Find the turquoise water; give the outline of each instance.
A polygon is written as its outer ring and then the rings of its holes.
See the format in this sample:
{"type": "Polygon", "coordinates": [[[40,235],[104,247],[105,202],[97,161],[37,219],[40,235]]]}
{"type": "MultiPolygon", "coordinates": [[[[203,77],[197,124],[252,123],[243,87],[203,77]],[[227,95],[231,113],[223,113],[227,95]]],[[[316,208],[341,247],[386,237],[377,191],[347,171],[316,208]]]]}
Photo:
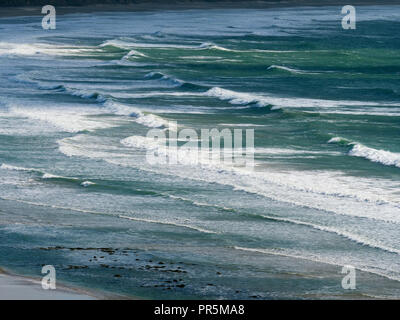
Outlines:
{"type": "Polygon", "coordinates": [[[119,13],[74,14],[58,17],[56,30],[42,31],[40,17],[0,18],[0,265],[12,271],[40,278],[41,265],[54,264],[61,282],[113,293],[150,298],[203,298],[234,299],[398,297],[400,288],[399,192],[400,176],[400,58],[400,6],[358,7],[357,30],[342,30],[340,7],[296,8],[261,10],[201,10],[119,13]],[[144,138],[150,129],[173,130],[169,121],[176,121],[179,128],[254,129],[255,168],[251,170],[225,165],[155,165],[146,162],[146,153],[154,147],[144,138]],[[358,269],[357,290],[342,290],[340,268],[350,264],[358,269]]]}

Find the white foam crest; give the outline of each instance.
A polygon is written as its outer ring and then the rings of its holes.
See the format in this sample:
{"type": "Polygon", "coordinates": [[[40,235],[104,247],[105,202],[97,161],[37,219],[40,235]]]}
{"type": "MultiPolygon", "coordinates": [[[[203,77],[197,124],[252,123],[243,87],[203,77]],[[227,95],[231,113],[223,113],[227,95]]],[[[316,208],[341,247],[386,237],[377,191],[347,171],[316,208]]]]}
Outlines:
{"type": "Polygon", "coordinates": [[[221,123],[217,125],[221,126],[238,127],[264,127],[265,125],[258,124],[246,123],[221,123]]]}
{"type": "MultiPolygon", "coordinates": [[[[67,156],[72,157],[72,156],[89,158],[100,159],[106,159],[111,156],[113,156],[113,151],[121,152],[121,148],[112,146],[111,144],[104,145],[103,139],[97,139],[93,136],[89,136],[85,134],[77,134],[76,136],[61,139],[57,141],[59,147],[59,151],[67,156]]],[[[126,154],[120,154],[121,158],[129,156],[126,154]]]]}
{"type": "MultiPolygon", "coordinates": [[[[331,172],[313,171],[309,172],[295,171],[281,172],[267,168],[263,171],[254,171],[230,167],[208,161],[202,166],[193,166],[194,159],[202,164],[197,153],[180,151],[176,157],[183,160],[178,167],[164,165],[160,166],[148,164],[144,161],[130,159],[129,154],[121,150],[115,154],[108,152],[101,152],[92,148],[88,144],[85,149],[81,144],[75,147],[75,142],[69,139],[60,143],[60,151],[70,156],[80,156],[92,158],[100,158],[112,164],[138,168],[142,170],[176,176],[183,178],[230,186],[237,190],[257,194],[273,200],[298,206],[311,208],[337,214],[354,216],[395,223],[400,223],[400,204],[396,192],[396,184],[392,181],[384,179],[377,179],[359,178],[348,176],[341,172],[331,172]]],[[[157,151],[160,156],[171,155],[166,153],[165,148],[152,145],[141,137],[140,141],[137,137],[124,141],[127,146],[157,151]]]]}
{"type": "Polygon", "coordinates": [[[142,218],[133,217],[120,215],[119,217],[125,219],[136,221],[149,223],[153,223],[173,226],[186,228],[194,230],[199,232],[213,234],[217,234],[217,232],[216,232],[202,228],[190,225],[178,223],[174,222],[157,220],[142,218]]]}
{"type": "Polygon", "coordinates": [[[106,101],[106,97],[94,91],[85,89],[77,89],[66,87],[65,86],[65,91],[71,95],[74,96],[80,97],[86,99],[96,99],[96,101],[100,102],[104,102],[106,101]]]}
{"type": "Polygon", "coordinates": [[[117,47],[122,49],[139,48],[175,48],[179,49],[200,50],[207,50],[211,49],[230,52],[235,52],[238,50],[234,50],[223,47],[211,42],[205,42],[198,45],[187,45],[168,43],[150,43],[136,42],[132,40],[112,39],[114,40],[108,40],[102,43],[99,47],[112,46],[117,47]]]}
{"type": "Polygon", "coordinates": [[[42,179],[55,179],[66,178],[64,177],[52,174],[46,173],[44,175],[43,173],[42,179]]]}
{"type": "Polygon", "coordinates": [[[37,169],[14,166],[3,163],[0,167],[0,169],[6,170],[17,171],[35,172],[39,172],[39,170],[37,169]]]}
{"type": "Polygon", "coordinates": [[[48,179],[61,179],[78,180],[77,178],[61,176],[41,171],[43,170],[33,168],[29,168],[14,166],[3,163],[0,167],[0,169],[14,171],[29,172],[38,173],[42,175],[41,178],[45,180],[48,179]]]}
{"type": "MultiPolygon", "coordinates": [[[[201,170],[197,173],[184,170],[169,172],[186,178],[190,178],[234,186],[238,190],[259,194],[275,200],[346,215],[353,215],[388,221],[400,222],[398,215],[400,204],[395,194],[385,191],[392,189],[392,184],[385,180],[372,182],[367,179],[361,179],[354,185],[354,178],[345,176],[342,172],[329,172],[313,171],[312,173],[302,172],[251,171],[229,166],[227,164],[210,160],[210,154],[196,149],[183,149],[167,148],[166,144],[160,143],[151,138],[134,136],[121,140],[121,143],[126,146],[155,152],[160,157],[173,157],[182,165],[201,164],[204,170],[209,167],[207,174],[201,170]],[[376,214],[376,206],[380,206],[380,215],[376,214]],[[365,207],[362,211],[359,207],[365,207]],[[383,183],[380,187],[378,182],[383,183]]],[[[296,154],[297,151],[303,154],[303,150],[272,150],[266,151],[281,154],[296,154]]]]}
{"type": "MultiPolygon", "coordinates": [[[[59,88],[71,95],[80,97],[86,99],[94,99],[106,107],[109,111],[118,115],[127,115],[135,118],[137,123],[153,128],[168,128],[175,131],[177,126],[157,115],[150,113],[145,113],[141,110],[135,107],[129,106],[116,102],[97,92],[92,90],[72,88],[64,85],[49,85],[40,83],[27,79],[19,79],[22,81],[26,81],[34,83],[43,89],[55,89],[59,88]]],[[[105,128],[112,127],[112,125],[103,121],[94,121],[87,118],[88,115],[95,114],[101,114],[100,109],[96,112],[90,111],[82,112],[78,113],[68,109],[59,110],[56,112],[52,109],[40,109],[12,108],[14,114],[26,116],[33,119],[49,122],[57,127],[69,132],[78,132],[84,130],[92,131],[101,128],[105,128]]]]}
{"type": "Polygon", "coordinates": [[[213,204],[208,204],[210,203],[196,201],[191,199],[179,196],[177,196],[165,193],[162,193],[162,195],[166,196],[172,199],[183,201],[185,202],[189,202],[194,205],[202,207],[210,207],[215,208],[220,210],[229,211],[234,211],[234,209],[232,208],[227,207],[213,204]]]}
{"type": "Polygon", "coordinates": [[[81,186],[84,187],[88,187],[92,185],[95,185],[95,183],[90,181],[85,181],[81,183],[81,186]]]}
{"type": "MultiPolygon", "coordinates": [[[[200,155],[192,150],[171,149],[179,151],[177,155],[172,154],[175,158],[182,159],[179,166],[161,165],[151,164],[142,159],[143,153],[136,153],[132,159],[132,153],[122,150],[117,150],[98,139],[93,141],[82,135],[80,140],[66,139],[60,141],[60,151],[70,156],[80,156],[105,160],[111,164],[137,168],[142,170],[210,183],[216,183],[229,186],[236,190],[260,195],[269,199],[292,205],[309,208],[346,216],[360,217],[399,224],[400,220],[400,202],[396,191],[398,187],[394,180],[380,178],[352,177],[341,171],[324,171],[312,170],[308,171],[278,170],[265,164],[259,164],[253,169],[236,167],[223,163],[213,163],[208,160],[203,163],[200,155]],[[97,145],[96,149],[90,146],[94,144],[97,145]]],[[[161,156],[165,155],[165,145],[152,144],[144,137],[134,136],[120,143],[125,146],[158,152],[161,156]]]]}
{"type": "Polygon", "coordinates": [[[274,255],[298,259],[308,260],[321,263],[337,265],[341,265],[342,264],[328,262],[318,258],[314,257],[307,257],[296,252],[288,252],[287,250],[281,249],[270,249],[252,248],[248,248],[244,247],[234,246],[233,248],[237,250],[239,250],[256,253],[260,253],[274,255]]]}
{"type": "Polygon", "coordinates": [[[369,218],[394,223],[400,223],[400,202],[395,192],[396,183],[390,180],[382,179],[356,178],[339,171],[332,172],[326,171],[314,171],[309,172],[297,171],[280,172],[274,171],[240,172],[244,176],[248,175],[253,180],[251,184],[243,181],[235,184],[235,189],[262,195],[271,199],[292,204],[299,206],[317,209],[338,214],[369,218]]]}
{"type": "Polygon", "coordinates": [[[130,106],[124,104],[118,103],[110,99],[108,99],[104,102],[104,106],[108,108],[109,111],[115,114],[119,115],[123,115],[135,117],[139,117],[143,115],[142,111],[136,107],[130,106]]]}
{"type": "Polygon", "coordinates": [[[111,40],[107,40],[98,46],[100,47],[111,46],[123,49],[127,49],[128,50],[132,48],[175,48],[188,49],[192,49],[197,48],[193,46],[181,45],[177,44],[157,43],[149,43],[135,42],[132,40],[113,39],[111,40]]]}
{"type": "MultiPolygon", "coordinates": [[[[323,114],[328,114],[326,115],[333,114],[350,115],[354,115],[358,116],[359,115],[364,116],[368,115],[375,116],[400,117],[400,109],[398,108],[393,108],[400,105],[400,103],[383,103],[382,106],[392,106],[392,108],[362,108],[362,106],[361,105],[359,109],[353,110],[319,110],[318,113],[323,114]]],[[[316,113],[311,111],[306,111],[304,112],[311,113],[316,113]]],[[[377,103],[373,105],[377,105],[379,103],[377,103]]]]}
{"type": "Polygon", "coordinates": [[[175,124],[157,115],[149,113],[145,113],[141,110],[135,107],[129,106],[115,102],[111,100],[106,100],[104,104],[110,111],[118,115],[126,115],[130,116],[134,118],[136,122],[142,125],[153,128],[168,128],[176,131],[176,127],[175,124]]]}
{"type": "Polygon", "coordinates": [[[136,50],[131,50],[121,59],[125,60],[131,57],[147,57],[146,55],[136,50]]]}
{"type": "Polygon", "coordinates": [[[31,44],[26,44],[10,43],[0,42],[0,55],[34,55],[40,53],[40,51],[39,47],[31,44]]]}
{"type": "Polygon", "coordinates": [[[178,97],[183,96],[202,96],[202,93],[192,92],[168,92],[156,91],[152,91],[150,92],[137,93],[117,92],[111,92],[110,95],[115,98],[133,98],[137,99],[146,98],[158,97],[167,96],[174,96],[178,97]]]}
{"type": "Polygon", "coordinates": [[[224,89],[217,87],[213,87],[204,94],[204,95],[214,97],[216,97],[222,100],[228,100],[233,104],[247,104],[256,102],[260,104],[261,107],[262,103],[263,105],[262,100],[265,99],[260,96],[253,95],[245,93],[241,93],[230,90],[224,89]]]}
{"type": "Polygon", "coordinates": [[[181,80],[164,74],[159,72],[154,72],[154,71],[147,74],[146,74],[144,78],[147,79],[161,80],[172,83],[172,84],[176,86],[180,86],[184,84],[184,81],[181,80]]]}
{"type": "Polygon", "coordinates": [[[212,49],[217,50],[230,52],[234,52],[236,50],[232,50],[221,46],[219,46],[213,43],[209,42],[206,42],[199,45],[199,48],[204,49],[212,49]]]}
{"type": "Polygon", "coordinates": [[[125,49],[129,49],[130,47],[126,42],[116,39],[112,39],[114,40],[107,40],[100,44],[99,47],[113,46],[118,48],[125,49]]]}
{"type": "Polygon", "coordinates": [[[32,56],[41,54],[48,55],[76,55],[82,53],[88,52],[92,52],[96,51],[96,47],[76,47],[70,46],[54,45],[39,43],[20,43],[0,42],[0,55],[7,55],[28,56],[32,56]]]}
{"type": "Polygon", "coordinates": [[[204,42],[199,45],[194,44],[192,45],[188,45],[169,43],[152,43],[138,42],[131,39],[110,39],[112,40],[107,40],[100,44],[99,47],[112,46],[123,49],[138,48],[161,48],[159,49],[168,48],[172,48],[194,50],[216,50],[228,52],[244,52],[242,53],[250,52],[248,53],[255,52],[282,53],[287,53],[298,52],[300,51],[286,50],[266,50],[260,49],[240,50],[230,49],[216,44],[212,42],[204,42]]]}
{"type": "Polygon", "coordinates": [[[57,141],[57,142],[59,146],[59,151],[65,155],[69,157],[74,157],[72,156],[78,157],[95,158],[99,158],[103,155],[105,159],[108,155],[105,153],[97,152],[93,152],[91,155],[89,151],[91,147],[85,148],[78,143],[77,143],[76,139],[80,137],[80,135],[78,135],[74,137],[69,139],[62,139],[57,141]],[[97,153],[100,156],[96,157],[97,153]]]}
{"type": "Polygon", "coordinates": [[[68,94],[86,99],[96,99],[96,101],[101,102],[107,101],[106,100],[105,96],[100,94],[96,91],[83,88],[83,89],[70,87],[64,84],[60,83],[49,83],[42,81],[30,79],[26,74],[22,74],[15,77],[18,82],[23,82],[32,84],[36,85],[39,89],[48,90],[59,90],[68,93],[68,94]]]}
{"type": "MultiPolygon", "coordinates": [[[[166,163],[176,163],[180,165],[196,165],[220,167],[224,167],[223,161],[218,159],[213,159],[211,150],[203,149],[199,145],[199,140],[184,141],[186,142],[190,142],[191,146],[171,147],[166,143],[172,139],[154,139],[150,137],[136,136],[132,136],[121,140],[120,143],[125,146],[128,147],[146,150],[156,155],[161,159],[165,159],[166,163]]],[[[230,149],[231,153],[237,151],[230,149]]]]}
{"type": "Polygon", "coordinates": [[[72,177],[68,177],[52,174],[48,173],[44,173],[42,177],[42,179],[63,179],[74,180],[78,180],[80,179],[72,177]]]}
{"type": "Polygon", "coordinates": [[[162,147],[159,142],[158,142],[153,139],[148,137],[138,136],[132,136],[121,140],[120,142],[124,145],[130,147],[141,149],[153,149],[160,148],[162,147]]]}

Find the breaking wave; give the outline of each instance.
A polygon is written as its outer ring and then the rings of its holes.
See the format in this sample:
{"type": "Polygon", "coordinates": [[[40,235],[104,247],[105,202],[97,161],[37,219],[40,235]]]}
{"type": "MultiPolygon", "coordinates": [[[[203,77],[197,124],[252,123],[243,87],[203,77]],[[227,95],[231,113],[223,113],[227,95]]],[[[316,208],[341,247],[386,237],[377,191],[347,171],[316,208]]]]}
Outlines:
{"type": "Polygon", "coordinates": [[[299,74],[318,74],[321,72],[317,72],[301,70],[284,66],[276,65],[272,65],[268,67],[267,70],[280,70],[285,71],[290,73],[299,74]]]}
{"type": "Polygon", "coordinates": [[[288,98],[263,95],[251,93],[236,92],[236,91],[225,89],[218,87],[213,87],[203,94],[206,96],[215,97],[221,100],[227,100],[232,104],[243,105],[254,104],[260,107],[270,106],[272,111],[283,108],[331,108],[347,106],[375,106],[380,104],[373,102],[351,101],[344,101],[300,98],[288,98]]]}

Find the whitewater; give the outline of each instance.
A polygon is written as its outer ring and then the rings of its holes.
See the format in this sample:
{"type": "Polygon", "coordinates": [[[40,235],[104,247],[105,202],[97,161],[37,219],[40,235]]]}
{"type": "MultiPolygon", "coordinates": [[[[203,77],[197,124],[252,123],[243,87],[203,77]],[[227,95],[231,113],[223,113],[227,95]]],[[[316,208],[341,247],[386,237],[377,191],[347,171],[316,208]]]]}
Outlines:
{"type": "Polygon", "coordinates": [[[344,32],[340,27],[340,11],[335,7],[246,10],[199,10],[95,13],[66,15],[59,19],[56,30],[42,31],[36,17],[1,18],[0,26],[0,228],[0,266],[24,274],[35,276],[43,263],[55,265],[61,281],[129,296],[172,298],[259,299],[325,297],[346,298],[348,293],[341,289],[341,266],[353,265],[359,273],[360,289],[353,295],[399,297],[400,266],[398,229],[400,224],[400,138],[399,134],[400,96],[398,49],[400,44],[393,29],[400,29],[394,20],[400,19],[400,6],[365,7],[359,10],[360,21],[355,32],[344,32]],[[199,150],[181,148],[188,140],[177,139],[177,149],[168,150],[165,145],[148,138],[149,130],[157,129],[172,138],[183,129],[213,129],[254,129],[254,168],[204,161],[210,155],[199,150]],[[149,152],[178,158],[181,162],[172,165],[148,163],[146,156],[149,152]]]}

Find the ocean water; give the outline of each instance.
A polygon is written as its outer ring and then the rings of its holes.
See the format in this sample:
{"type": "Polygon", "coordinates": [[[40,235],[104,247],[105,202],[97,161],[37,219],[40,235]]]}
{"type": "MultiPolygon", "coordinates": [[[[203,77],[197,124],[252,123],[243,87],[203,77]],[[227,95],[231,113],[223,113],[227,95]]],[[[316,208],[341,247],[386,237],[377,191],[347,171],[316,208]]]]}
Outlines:
{"type": "Polygon", "coordinates": [[[244,9],[95,13],[58,16],[56,30],[42,30],[40,17],[1,18],[0,25],[0,266],[17,273],[41,278],[41,265],[54,265],[60,282],[103,292],[148,298],[277,299],[398,297],[400,293],[400,58],[400,6],[367,6],[357,8],[357,30],[342,30],[340,7],[296,8],[256,10],[244,9]],[[175,120],[180,128],[254,129],[255,168],[250,170],[229,166],[182,164],[177,166],[149,164],[145,153],[155,146],[144,138],[150,129],[177,130],[169,125],[175,120]],[[341,285],[343,265],[353,265],[357,270],[357,290],[344,290],[341,285]]]}

